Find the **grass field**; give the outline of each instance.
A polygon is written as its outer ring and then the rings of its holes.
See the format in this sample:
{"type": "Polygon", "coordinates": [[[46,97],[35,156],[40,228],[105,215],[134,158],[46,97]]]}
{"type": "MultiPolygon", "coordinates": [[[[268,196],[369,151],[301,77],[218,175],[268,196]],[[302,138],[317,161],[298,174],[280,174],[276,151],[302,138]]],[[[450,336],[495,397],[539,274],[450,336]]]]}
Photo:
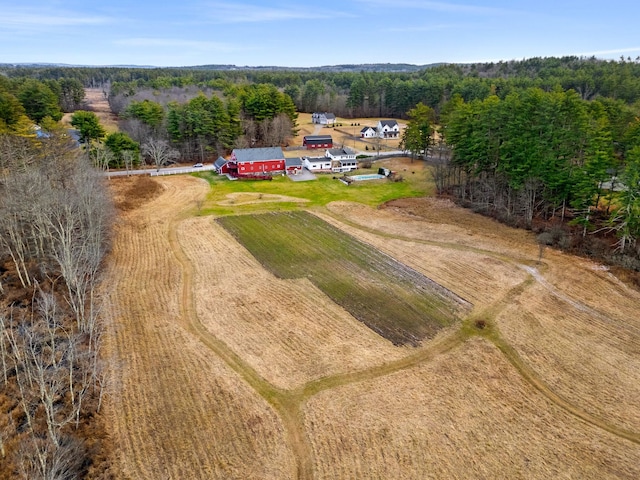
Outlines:
{"type": "Polygon", "coordinates": [[[288,213],[230,216],[218,220],[230,233],[256,257],[264,267],[278,277],[288,279],[307,278],[331,299],[373,330],[397,345],[418,345],[426,338],[433,337],[437,331],[454,323],[470,307],[468,303],[429,279],[387,255],[307,213],[298,211],[288,213]]]}
{"type": "Polygon", "coordinates": [[[428,169],[405,158],[383,164],[404,175],[404,184],[368,183],[348,187],[326,176],[313,182],[231,182],[222,178],[177,176],[154,179],[143,188],[131,179],[114,179],[110,183],[121,210],[105,285],[112,298],[113,323],[106,335],[105,357],[113,364],[111,390],[105,401],[110,437],[115,448],[113,464],[119,478],[349,479],[354,478],[434,479],[520,478],[631,479],[640,478],[640,315],[640,292],[625,285],[601,266],[548,249],[540,262],[533,234],[510,228],[433,197],[428,169]],[[384,290],[391,286],[391,272],[412,272],[412,283],[427,277],[474,304],[461,319],[410,347],[395,344],[375,333],[329,296],[336,279],[384,290]],[[236,224],[242,236],[259,240],[240,244],[221,224],[236,224]],[[349,261],[351,268],[342,270],[329,255],[334,250],[349,261]],[[293,251],[274,256],[270,250],[287,244],[293,251]],[[325,249],[323,254],[305,249],[315,241],[325,249]],[[385,259],[371,266],[370,258],[385,259]]]}
{"type": "Polygon", "coordinates": [[[377,167],[383,164],[403,177],[403,181],[395,182],[380,180],[365,182],[355,182],[348,186],[338,180],[331,174],[316,174],[316,180],[304,182],[294,182],[285,176],[276,177],[270,182],[231,181],[224,177],[209,172],[198,174],[210,183],[211,187],[202,214],[221,216],[242,213],[255,213],[299,209],[301,201],[305,203],[304,208],[322,207],[334,201],[349,201],[371,206],[375,206],[397,198],[421,197],[432,193],[434,189],[431,180],[431,175],[422,162],[413,162],[404,158],[374,162],[372,169],[359,169],[358,173],[377,173],[377,167]]]}

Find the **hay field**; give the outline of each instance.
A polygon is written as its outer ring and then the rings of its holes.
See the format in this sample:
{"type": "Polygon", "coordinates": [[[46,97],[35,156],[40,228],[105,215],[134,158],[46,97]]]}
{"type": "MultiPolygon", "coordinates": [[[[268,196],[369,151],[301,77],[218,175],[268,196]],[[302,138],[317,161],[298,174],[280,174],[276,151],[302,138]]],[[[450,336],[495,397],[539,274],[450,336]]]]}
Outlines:
{"type": "MultiPolygon", "coordinates": [[[[105,352],[114,365],[113,386],[106,403],[113,444],[120,448],[114,462],[122,478],[399,478],[640,478],[640,419],[636,405],[640,387],[640,295],[597,266],[547,249],[541,264],[533,237],[435,199],[400,200],[377,209],[355,203],[335,202],[312,211],[318,217],[417,270],[475,305],[467,318],[417,347],[396,347],[353,318],[306,279],[276,279],[210,216],[197,216],[196,200],[206,197],[208,185],[194,178],[177,176],[159,179],[159,190],[122,211],[109,273],[115,317],[105,352]]],[[[113,182],[114,190],[133,192],[113,182]]]]}
{"type": "Polygon", "coordinates": [[[305,405],[305,421],[312,442],[317,479],[378,478],[411,479],[548,478],[633,478],[638,472],[640,449],[637,444],[621,441],[608,433],[583,423],[552,403],[524,381],[492,344],[476,337],[430,361],[385,377],[321,392],[305,405]]]}
{"type": "Polygon", "coordinates": [[[195,273],[196,306],[199,319],[210,333],[225,343],[264,378],[276,387],[290,390],[298,388],[315,379],[360,370],[402,357],[407,351],[395,347],[387,340],[374,333],[333,302],[307,279],[279,279],[265,270],[225,229],[209,217],[198,217],[182,222],[178,232],[180,243],[189,259],[198,267],[195,273]]]}
{"type": "MultiPolygon", "coordinates": [[[[107,288],[111,293],[114,319],[106,339],[105,356],[113,364],[111,392],[106,401],[107,421],[117,454],[113,461],[118,478],[142,479],[159,478],[268,478],[277,479],[294,477],[295,463],[281,420],[267,402],[237,376],[189,327],[189,295],[184,294],[185,272],[172,249],[171,224],[184,209],[194,208],[193,202],[207,193],[207,183],[191,177],[182,176],[160,181],[161,193],[153,199],[145,201],[136,209],[121,213],[111,256],[107,288]]],[[[112,187],[121,191],[129,188],[129,179],[111,179],[112,187]]]]}

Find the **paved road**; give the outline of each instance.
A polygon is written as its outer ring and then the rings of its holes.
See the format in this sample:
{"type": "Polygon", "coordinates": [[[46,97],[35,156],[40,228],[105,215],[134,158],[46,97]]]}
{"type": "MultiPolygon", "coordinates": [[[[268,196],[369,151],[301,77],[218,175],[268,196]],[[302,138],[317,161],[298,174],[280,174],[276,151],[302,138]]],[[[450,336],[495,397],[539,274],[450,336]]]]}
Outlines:
{"type": "Polygon", "coordinates": [[[152,168],[131,170],[127,171],[126,170],[110,171],[106,172],[106,175],[110,177],[114,177],[136,175],[142,175],[159,176],[179,174],[194,173],[214,170],[214,165],[205,165],[202,167],[170,167],[158,169],[152,168]]]}

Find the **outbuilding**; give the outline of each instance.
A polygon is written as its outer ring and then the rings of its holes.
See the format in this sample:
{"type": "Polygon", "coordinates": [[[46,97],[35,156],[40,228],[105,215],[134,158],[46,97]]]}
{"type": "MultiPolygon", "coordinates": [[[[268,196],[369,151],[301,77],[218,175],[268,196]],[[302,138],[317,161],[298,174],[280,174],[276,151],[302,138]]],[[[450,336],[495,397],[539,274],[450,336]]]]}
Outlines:
{"type": "Polygon", "coordinates": [[[285,166],[287,174],[291,174],[296,175],[303,169],[303,163],[302,158],[296,157],[294,158],[285,158],[285,166]]]}
{"type": "Polygon", "coordinates": [[[314,171],[316,172],[321,171],[330,172],[332,162],[330,158],[324,157],[304,157],[303,160],[304,167],[313,172],[314,171]]]}
{"type": "Polygon", "coordinates": [[[333,148],[333,141],[331,135],[310,135],[303,137],[303,146],[308,149],[329,148],[333,148]]]}

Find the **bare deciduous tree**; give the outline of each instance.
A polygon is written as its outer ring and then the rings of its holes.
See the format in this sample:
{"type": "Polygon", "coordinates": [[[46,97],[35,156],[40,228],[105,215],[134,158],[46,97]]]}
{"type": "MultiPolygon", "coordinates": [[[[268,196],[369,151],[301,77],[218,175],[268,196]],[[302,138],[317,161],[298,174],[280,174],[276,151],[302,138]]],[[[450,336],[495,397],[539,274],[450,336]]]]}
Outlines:
{"type": "Polygon", "coordinates": [[[178,151],[171,147],[167,141],[163,139],[158,139],[152,137],[142,144],[141,149],[143,155],[149,157],[151,161],[156,167],[157,170],[179,158],[180,155],[178,151]]]}

